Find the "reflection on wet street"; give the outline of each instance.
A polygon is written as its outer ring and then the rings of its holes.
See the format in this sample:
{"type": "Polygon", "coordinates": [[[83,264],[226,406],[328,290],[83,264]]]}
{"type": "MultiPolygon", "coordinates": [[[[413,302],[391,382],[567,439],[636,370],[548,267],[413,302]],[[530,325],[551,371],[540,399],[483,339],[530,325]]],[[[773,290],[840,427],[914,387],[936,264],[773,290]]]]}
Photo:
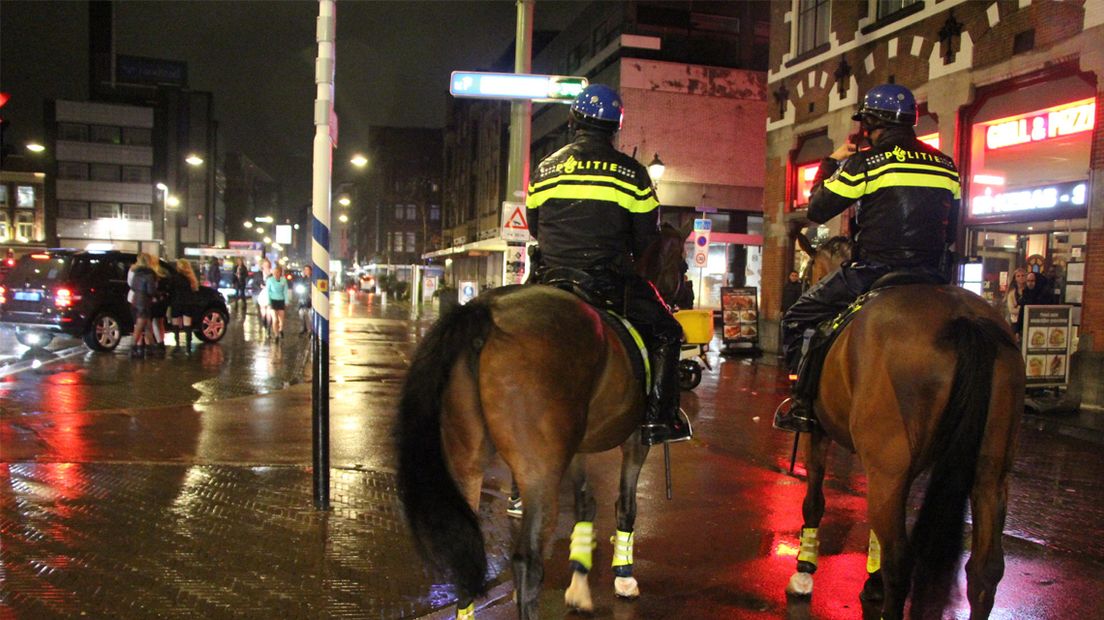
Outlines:
{"type": "MultiPolygon", "coordinates": [[[[405,305],[337,295],[333,307],[331,358],[332,512],[320,513],[312,508],[308,340],[289,333],[280,345],[265,341],[253,317],[237,320],[222,344],[197,346],[191,354],[131,362],[125,352],[67,359],[4,378],[0,386],[0,577],[0,616],[177,617],[417,617],[449,604],[454,592],[419,562],[407,538],[395,492],[392,429],[398,392],[414,346],[434,315],[416,318],[405,305]]],[[[652,454],[641,475],[635,557],[642,597],[630,603],[613,596],[608,538],[613,532],[619,453],[590,457],[591,481],[598,501],[596,562],[590,577],[598,618],[699,618],[877,618],[858,601],[866,564],[865,477],[858,459],[837,447],[830,456],[820,561],[813,598],[787,600],[782,588],[795,568],[804,486],[800,458],[795,477],[787,474],[793,436],[772,430],[769,419],[786,386],[772,359],[717,358],[717,365],[682,401],[695,426],[695,440],[671,447],[675,500],[666,501],[661,454],[652,454]]],[[[1007,567],[993,619],[1104,618],[1104,551],[1089,543],[1104,534],[1104,466],[1099,444],[1060,435],[1029,419],[1022,427],[1013,477],[1005,540],[1007,567]]],[[[494,596],[481,602],[480,618],[516,618],[510,597],[509,550],[518,522],[503,513],[509,472],[495,459],[486,480],[482,513],[494,596]]],[[[562,618],[573,501],[565,486],[548,555],[542,614],[562,618]]],[[[967,618],[966,602],[960,591],[953,617],[967,618]]]]}

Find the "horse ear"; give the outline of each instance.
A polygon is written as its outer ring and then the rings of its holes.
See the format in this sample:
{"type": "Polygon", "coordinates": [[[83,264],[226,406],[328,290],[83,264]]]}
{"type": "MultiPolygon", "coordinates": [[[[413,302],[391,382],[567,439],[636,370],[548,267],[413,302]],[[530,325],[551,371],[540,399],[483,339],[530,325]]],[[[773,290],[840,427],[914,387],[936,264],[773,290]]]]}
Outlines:
{"type": "Polygon", "coordinates": [[[678,230],[681,239],[686,240],[690,235],[693,231],[693,227],[694,223],[692,219],[685,222],[678,230]]]}

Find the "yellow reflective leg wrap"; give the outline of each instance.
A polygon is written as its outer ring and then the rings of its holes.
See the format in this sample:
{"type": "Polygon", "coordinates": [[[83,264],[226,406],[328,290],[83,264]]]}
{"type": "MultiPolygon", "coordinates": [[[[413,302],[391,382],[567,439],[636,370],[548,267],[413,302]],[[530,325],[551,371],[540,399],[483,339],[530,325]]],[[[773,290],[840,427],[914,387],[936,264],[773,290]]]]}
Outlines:
{"type": "Polygon", "coordinates": [[[800,539],[800,547],[797,559],[800,562],[806,562],[816,566],[819,554],[818,528],[802,528],[800,539]]]}
{"type": "Polygon", "coordinates": [[[867,572],[872,573],[877,572],[881,566],[881,550],[880,543],[874,531],[870,531],[867,565],[867,572]]]}
{"type": "Polygon", "coordinates": [[[612,563],[612,567],[631,566],[633,563],[633,546],[634,534],[630,532],[625,532],[620,530],[616,530],[615,536],[611,537],[611,541],[614,545],[614,551],[612,563]]]}
{"type": "Polygon", "coordinates": [[[593,551],[596,546],[593,528],[593,522],[584,522],[580,521],[575,524],[571,537],[570,552],[569,560],[578,564],[586,573],[591,569],[593,560],[593,551]]]}
{"type": "Polygon", "coordinates": [[[475,612],[474,601],[465,608],[457,610],[456,620],[474,620],[475,617],[474,610],[475,612]]]}

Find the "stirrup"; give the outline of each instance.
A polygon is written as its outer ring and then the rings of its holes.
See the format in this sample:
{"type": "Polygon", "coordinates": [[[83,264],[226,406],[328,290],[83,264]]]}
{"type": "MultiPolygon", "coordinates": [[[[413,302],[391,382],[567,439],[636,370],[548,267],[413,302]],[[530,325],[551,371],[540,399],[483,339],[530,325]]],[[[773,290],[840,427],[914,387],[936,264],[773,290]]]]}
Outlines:
{"type": "Polygon", "coordinates": [[[773,427],[779,430],[798,433],[804,432],[810,433],[815,429],[816,424],[815,418],[795,415],[792,410],[798,399],[792,397],[788,397],[779,404],[775,411],[773,421],[773,427]]]}

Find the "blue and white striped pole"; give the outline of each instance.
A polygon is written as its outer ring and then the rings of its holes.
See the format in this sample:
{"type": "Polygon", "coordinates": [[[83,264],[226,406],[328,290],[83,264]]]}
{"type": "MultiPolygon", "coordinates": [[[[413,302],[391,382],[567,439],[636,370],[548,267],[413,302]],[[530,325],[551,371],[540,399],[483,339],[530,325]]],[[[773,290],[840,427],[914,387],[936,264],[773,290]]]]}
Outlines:
{"type": "Polygon", "coordinates": [[[336,16],[334,0],[319,0],[320,10],[316,28],[318,51],[316,62],[316,98],[314,112],[315,135],[313,145],[312,222],[311,258],[312,262],[312,346],[312,386],[313,496],[316,509],[327,511],[330,507],[329,401],[329,280],[328,271],[330,267],[329,241],[331,202],[332,151],[336,142],[336,120],[333,113],[334,89],[336,16]]]}

